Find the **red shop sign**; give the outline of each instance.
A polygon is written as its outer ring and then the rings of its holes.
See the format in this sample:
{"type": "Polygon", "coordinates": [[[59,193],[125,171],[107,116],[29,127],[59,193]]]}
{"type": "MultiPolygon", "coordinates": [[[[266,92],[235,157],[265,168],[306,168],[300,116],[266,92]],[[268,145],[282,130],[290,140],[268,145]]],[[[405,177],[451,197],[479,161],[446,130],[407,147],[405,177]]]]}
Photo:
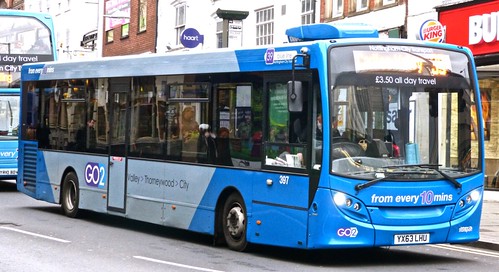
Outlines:
{"type": "Polygon", "coordinates": [[[440,11],[439,16],[439,20],[446,28],[446,42],[449,43],[465,46],[471,49],[474,55],[481,55],[499,52],[499,1],[489,1],[489,2],[447,10],[440,11]]]}

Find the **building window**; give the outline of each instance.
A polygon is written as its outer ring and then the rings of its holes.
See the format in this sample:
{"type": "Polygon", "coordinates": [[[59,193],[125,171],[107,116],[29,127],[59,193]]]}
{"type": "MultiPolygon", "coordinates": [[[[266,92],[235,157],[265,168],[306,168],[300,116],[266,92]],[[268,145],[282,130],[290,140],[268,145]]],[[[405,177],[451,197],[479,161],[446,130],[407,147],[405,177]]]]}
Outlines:
{"type": "Polygon", "coordinates": [[[146,31],[147,25],[147,0],[140,0],[139,7],[139,23],[138,21],[139,26],[138,31],[141,32],[146,31]]]}
{"type": "Polygon", "coordinates": [[[184,3],[183,5],[176,7],[176,19],[175,23],[176,35],[176,45],[180,45],[181,43],[180,41],[182,32],[185,30],[186,16],[186,6],[184,3]]]}
{"type": "Polygon", "coordinates": [[[368,0],[357,0],[357,5],[356,10],[357,12],[367,10],[368,6],[368,0]]]}
{"type": "Polygon", "coordinates": [[[338,17],[343,15],[343,8],[344,10],[343,4],[343,0],[333,0],[332,17],[338,17]]]}
{"type": "Polygon", "coordinates": [[[382,8],[380,7],[391,5],[397,3],[397,0],[376,0],[373,2],[375,2],[374,4],[376,8],[382,8]]]}
{"type": "Polygon", "coordinates": [[[129,25],[128,23],[126,24],[121,25],[121,38],[125,38],[129,36],[129,25]]]}
{"type": "Polygon", "coordinates": [[[263,45],[272,44],[273,42],[274,24],[273,19],[274,21],[274,7],[258,10],[256,12],[256,45],[263,45]]]}
{"type": "Polygon", "coordinates": [[[223,21],[218,21],[216,24],[216,32],[217,44],[217,48],[222,48],[223,46],[223,21]]]}
{"type": "Polygon", "coordinates": [[[301,2],[302,6],[301,13],[301,20],[302,25],[310,24],[314,23],[314,4],[315,0],[302,0],[301,2]]]}
{"type": "Polygon", "coordinates": [[[367,10],[368,4],[368,0],[350,0],[348,3],[349,9],[348,9],[350,13],[360,12],[366,10],[367,10]]]}
{"type": "Polygon", "coordinates": [[[113,29],[106,31],[106,42],[108,43],[113,42],[114,38],[113,29]]]}

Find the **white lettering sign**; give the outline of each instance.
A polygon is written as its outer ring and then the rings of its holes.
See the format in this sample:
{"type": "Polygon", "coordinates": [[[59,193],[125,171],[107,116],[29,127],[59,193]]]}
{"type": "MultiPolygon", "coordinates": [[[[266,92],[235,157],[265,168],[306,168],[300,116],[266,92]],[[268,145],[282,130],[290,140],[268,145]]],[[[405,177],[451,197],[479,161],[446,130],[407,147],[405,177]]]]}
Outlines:
{"type": "Polygon", "coordinates": [[[498,18],[499,16],[499,12],[491,12],[493,13],[471,16],[469,18],[469,45],[474,45],[482,42],[489,43],[499,40],[498,33],[499,26],[499,22],[498,18]]]}

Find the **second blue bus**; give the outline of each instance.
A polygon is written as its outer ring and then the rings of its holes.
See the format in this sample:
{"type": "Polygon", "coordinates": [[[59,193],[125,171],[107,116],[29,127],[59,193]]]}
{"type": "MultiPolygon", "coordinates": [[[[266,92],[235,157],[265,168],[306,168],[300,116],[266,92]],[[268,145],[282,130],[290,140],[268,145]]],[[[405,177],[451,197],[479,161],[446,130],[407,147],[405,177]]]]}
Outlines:
{"type": "Polygon", "coordinates": [[[20,91],[21,67],[24,63],[38,62],[55,60],[56,53],[52,19],[49,15],[15,10],[0,9],[0,179],[16,179],[18,170],[17,168],[18,160],[18,138],[20,107],[20,101],[19,97],[20,91]]]}

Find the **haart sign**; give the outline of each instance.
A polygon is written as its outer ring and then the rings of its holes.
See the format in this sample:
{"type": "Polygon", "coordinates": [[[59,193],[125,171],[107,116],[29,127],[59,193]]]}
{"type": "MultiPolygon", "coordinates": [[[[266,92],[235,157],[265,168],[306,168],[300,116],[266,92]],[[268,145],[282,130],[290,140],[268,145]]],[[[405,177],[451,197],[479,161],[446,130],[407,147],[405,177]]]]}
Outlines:
{"type": "Polygon", "coordinates": [[[204,42],[204,35],[201,35],[196,29],[192,28],[188,28],[183,31],[181,35],[180,40],[183,45],[188,48],[194,48],[198,46],[199,44],[204,42]]]}

